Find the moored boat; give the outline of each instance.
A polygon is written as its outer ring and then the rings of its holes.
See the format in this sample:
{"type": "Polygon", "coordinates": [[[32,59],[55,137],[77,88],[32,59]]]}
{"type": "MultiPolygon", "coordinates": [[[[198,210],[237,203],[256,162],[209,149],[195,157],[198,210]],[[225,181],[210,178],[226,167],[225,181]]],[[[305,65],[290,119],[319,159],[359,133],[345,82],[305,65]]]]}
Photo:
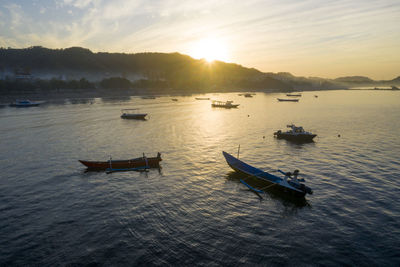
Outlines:
{"type": "Polygon", "coordinates": [[[194,99],[199,100],[210,100],[210,98],[206,97],[197,97],[194,99]]]}
{"type": "Polygon", "coordinates": [[[297,102],[300,100],[298,99],[287,99],[277,98],[278,101],[283,102],[297,102]]]}
{"type": "Polygon", "coordinates": [[[236,108],[241,104],[233,104],[233,101],[227,101],[225,102],[221,101],[217,101],[213,100],[211,106],[212,104],[212,107],[229,108],[236,108]]]}
{"type": "Polygon", "coordinates": [[[229,166],[234,170],[240,173],[246,174],[248,176],[246,178],[241,180],[241,182],[254,192],[260,193],[264,193],[263,189],[264,190],[273,186],[287,193],[293,194],[294,196],[303,197],[307,194],[311,194],[313,193],[312,189],[304,185],[304,180],[296,179],[299,172],[298,170],[294,171],[292,177],[292,173],[285,173],[279,170],[278,171],[285,176],[282,178],[261,170],[248,164],[244,162],[224,151],[222,152],[229,166]],[[270,183],[268,186],[261,189],[257,189],[247,184],[244,180],[251,177],[270,183]]]}
{"type": "Polygon", "coordinates": [[[284,139],[292,141],[301,142],[312,142],[314,137],[318,136],[317,135],[310,132],[305,131],[301,126],[298,127],[293,124],[289,125],[286,126],[291,129],[285,132],[279,130],[273,134],[279,139],[284,139]]]}
{"type": "Polygon", "coordinates": [[[139,109],[122,109],[121,112],[121,118],[125,119],[129,119],[144,120],[147,115],[147,113],[137,113],[137,110],[139,109]]]}
{"type": "Polygon", "coordinates": [[[105,170],[109,169],[114,170],[128,169],[149,168],[159,168],[159,162],[162,161],[160,152],[158,152],[156,157],[148,157],[144,156],[136,158],[125,160],[112,160],[111,158],[107,161],[92,161],[78,160],[88,168],[88,170],[105,170]]]}
{"type": "Polygon", "coordinates": [[[287,95],[286,93],[286,96],[293,97],[300,97],[303,95],[299,93],[299,94],[288,93],[287,95]]]}
{"type": "Polygon", "coordinates": [[[10,106],[15,107],[32,107],[39,106],[39,105],[44,103],[46,101],[38,101],[22,100],[16,100],[16,101],[10,104],[10,106]]]}

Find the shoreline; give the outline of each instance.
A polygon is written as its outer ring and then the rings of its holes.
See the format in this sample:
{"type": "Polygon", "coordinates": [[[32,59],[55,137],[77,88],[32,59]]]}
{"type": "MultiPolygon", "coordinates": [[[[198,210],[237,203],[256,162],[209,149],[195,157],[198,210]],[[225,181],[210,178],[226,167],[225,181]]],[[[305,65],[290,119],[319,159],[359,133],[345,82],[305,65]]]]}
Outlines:
{"type": "MultiPolygon", "coordinates": [[[[253,93],[285,93],[298,92],[317,91],[321,91],[317,89],[313,90],[303,90],[305,89],[293,90],[271,89],[263,90],[245,89],[227,90],[222,88],[221,90],[207,90],[203,91],[199,90],[191,90],[185,91],[181,90],[159,89],[115,89],[111,90],[107,89],[69,89],[47,90],[26,90],[15,92],[0,92],[0,105],[9,104],[17,99],[27,99],[35,101],[58,101],[68,99],[83,99],[106,98],[134,97],[149,96],[178,96],[201,95],[219,93],[242,93],[246,92],[253,93]]],[[[342,90],[349,90],[344,88],[338,88],[334,89],[324,90],[323,91],[342,90]]]]}

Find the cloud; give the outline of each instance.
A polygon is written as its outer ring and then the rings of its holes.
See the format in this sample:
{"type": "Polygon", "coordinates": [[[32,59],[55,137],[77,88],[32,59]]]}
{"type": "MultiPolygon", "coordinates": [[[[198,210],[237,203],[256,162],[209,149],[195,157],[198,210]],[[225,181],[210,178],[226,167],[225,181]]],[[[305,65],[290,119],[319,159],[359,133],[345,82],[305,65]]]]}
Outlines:
{"type": "Polygon", "coordinates": [[[65,5],[69,6],[68,5],[78,8],[82,9],[85,8],[91,4],[95,3],[100,1],[92,0],[64,0],[62,4],[65,5]]]}
{"type": "Polygon", "coordinates": [[[11,19],[10,20],[10,28],[13,29],[14,29],[20,25],[22,20],[23,14],[21,7],[22,6],[12,3],[4,6],[8,11],[10,15],[11,19]]]}
{"type": "Polygon", "coordinates": [[[306,59],[308,65],[315,63],[316,68],[323,69],[321,59],[327,60],[331,58],[354,60],[368,59],[372,62],[373,57],[388,56],[400,60],[394,52],[395,48],[400,46],[400,3],[395,0],[376,1],[314,0],[249,0],[245,1],[221,0],[186,1],[170,0],[135,0],[131,1],[121,0],[108,1],[102,0],[63,0],[49,1],[42,10],[26,0],[21,0],[21,6],[6,0],[9,2],[0,7],[0,33],[2,45],[19,47],[23,46],[40,45],[51,47],[84,46],[96,51],[127,52],[156,51],[189,53],[191,46],[202,39],[215,36],[229,45],[232,57],[231,61],[270,72],[272,65],[277,68],[297,69],[306,59]]]}

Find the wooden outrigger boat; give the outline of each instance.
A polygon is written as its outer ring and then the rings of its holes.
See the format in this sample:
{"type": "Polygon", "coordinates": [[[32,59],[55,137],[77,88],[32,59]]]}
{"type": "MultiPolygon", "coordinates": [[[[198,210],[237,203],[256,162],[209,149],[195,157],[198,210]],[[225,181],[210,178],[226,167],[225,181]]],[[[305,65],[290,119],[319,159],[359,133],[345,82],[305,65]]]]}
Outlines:
{"type": "Polygon", "coordinates": [[[313,193],[312,189],[299,182],[304,182],[304,179],[297,179],[298,169],[293,174],[293,178],[290,173],[285,173],[279,170],[280,173],[284,175],[284,178],[279,177],[266,172],[252,166],[244,162],[224,151],[222,152],[229,166],[234,170],[241,173],[248,175],[245,179],[239,180],[251,190],[257,193],[264,193],[263,189],[264,190],[273,186],[280,189],[285,192],[293,195],[299,197],[304,197],[307,193],[311,194],[313,193]],[[270,184],[268,186],[260,189],[256,189],[245,182],[244,180],[251,177],[253,177],[260,180],[265,181],[270,184]],[[290,180],[287,179],[290,178],[290,180]]]}
{"type": "Polygon", "coordinates": [[[161,159],[161,155],[158,151],[157,157],[146,157],[143,153],[143,156],[137,158],[126,160],[112,160],[111,158],[107,161],[90,161],[78,160],[89,169],[87,170],[95,170],[100,171],[104,170],[119,171],[136,170],[140,170],[144,168],[160,168],[159,162],[163,159],[161,159]]]}

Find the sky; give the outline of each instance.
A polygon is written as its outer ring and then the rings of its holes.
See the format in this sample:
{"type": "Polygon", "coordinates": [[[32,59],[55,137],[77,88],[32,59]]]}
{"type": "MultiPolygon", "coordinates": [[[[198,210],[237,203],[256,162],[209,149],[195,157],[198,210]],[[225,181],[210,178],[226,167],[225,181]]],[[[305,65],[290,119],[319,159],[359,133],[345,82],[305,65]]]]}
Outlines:
{"type": "Polygon", "coordinates": [[[366,76],[377,80],[392,79],[400,75],[400,0],[356,0],[352,1],[312,0],[218,0],[131,0],[12,0],[0,0],[0,47],[23,48],[33,46],[42,46],[50,48],[65,48],[75,46],[85,47],[95,52],[118,52],[127,53],[150,52],[177,52],[197,58],[214,59],[235,63],[265,72],[289,72],[297,76],[332,78],[357,75],[366,76]]]}

